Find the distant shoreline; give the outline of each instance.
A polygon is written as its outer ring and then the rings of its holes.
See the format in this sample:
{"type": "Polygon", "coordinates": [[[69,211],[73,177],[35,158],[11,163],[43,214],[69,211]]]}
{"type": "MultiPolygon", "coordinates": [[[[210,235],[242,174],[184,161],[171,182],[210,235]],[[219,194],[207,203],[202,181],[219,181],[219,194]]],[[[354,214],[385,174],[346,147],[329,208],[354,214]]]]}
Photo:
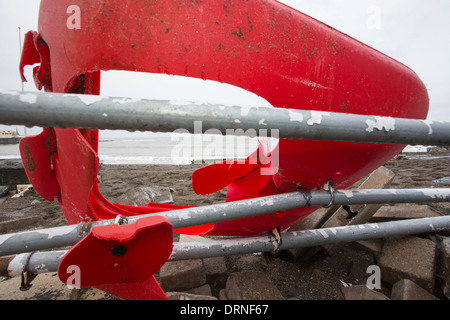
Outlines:
{"type": "MultiPolygon", "coordinates": [[[[99,139],[99,153],[100,163],[111,165],[170,165],[179,166],[195,164],[207,164],[230,159],[243,160],[254,150],[248,144],[233,154],[226,155],[223,149],[218,149],[224,146],[218,145],[217,152],[208,154],[200,150],[186,149],[192,151],[185,156],[171,152],[175,146],[184,146],[173,141],[170,136],[155,136],[153,137],[141,137],[134,139],[128,137],[118,138],[109,138],[99,139]],[[151,144],[154,140],[155,144],[151,144]]],[[[18,145],[0,145],[0,159],[7,160],[21,159],[20,153],[18,145]]],[[[411,155],[415,154],[424,155],[439,149],[431,146],[408,146],[398,155],[411,155]]],[[[210,145],[205,143],[203,151],[206,151],[205,147],[210,147],[210,145]]]]}

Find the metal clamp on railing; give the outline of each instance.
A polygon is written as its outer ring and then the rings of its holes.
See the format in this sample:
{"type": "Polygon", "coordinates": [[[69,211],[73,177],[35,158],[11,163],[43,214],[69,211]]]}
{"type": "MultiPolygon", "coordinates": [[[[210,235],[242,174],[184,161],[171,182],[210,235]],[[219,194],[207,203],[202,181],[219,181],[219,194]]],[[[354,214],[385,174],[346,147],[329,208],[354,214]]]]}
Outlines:
{"type": "Polygon", "coordinates": [[[324,185],[324,190],[325,190],[329,191],[331,199],[330,200],[329,204],[325,205],[324,208],[330,208],[334,205],[335,197],[335,190],[333,181],[329,180],[325,186],[324,185]]]}
{"type": "Polygon", "coordinates": [[[31,283],[37,275],[36,273],[33,273],[29,271],[29,263],[31,258],[35,252],[33,252],[25,254],[24,258],[24,262],[21,274],[21,279],[20,290],[22,291],[26,291],[30,289],[32,285],[31,283]]]}

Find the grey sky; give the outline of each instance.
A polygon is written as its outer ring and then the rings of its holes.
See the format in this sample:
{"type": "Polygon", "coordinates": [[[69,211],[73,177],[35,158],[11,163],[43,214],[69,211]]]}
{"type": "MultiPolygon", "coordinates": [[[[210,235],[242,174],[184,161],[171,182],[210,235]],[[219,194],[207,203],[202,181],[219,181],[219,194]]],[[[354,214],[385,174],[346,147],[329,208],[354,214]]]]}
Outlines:
{"type": "MultiPolygon", "coordinates": [[[[450,11],[450,1],[446,0],[308,0],[283,0],[282,2],[339,30],[405,64],[417,73],[429,90],[431,108],[428,119],[438,121],[450,121],[450,65],[447,60],[450,49],[450,20],[447,16],[450,11]]],[[[111,96],[125,96],[164,99],[197,100],[233,104],[260,105],[266,103],[262,99],[237,88],[225,85],[220,85],[207,81],[157,75],[112,72],[102,73],[102,95],[111,96]],[[119,77],[127,86],[118,87],[119,77]],[[172,90],[175,85],[177,90],[172,90]]],[[[37,29],[39,0],[24,0],[16,1],[0,0],[0,88],[18,90],[21,86],[18,68],[19,62],[19,38],[18,26],[22,31],[22,39],[25,32],[37,29]]],[[[26,72],[29,82],[24,85],[25,90],[36,91],[32,80],[31,67],[26,72]]],[[[40,129],[34,128],[27,133],[39,133],[40,129]]],[[[0,129],[7,128],[0,125],[0,129]]]]}

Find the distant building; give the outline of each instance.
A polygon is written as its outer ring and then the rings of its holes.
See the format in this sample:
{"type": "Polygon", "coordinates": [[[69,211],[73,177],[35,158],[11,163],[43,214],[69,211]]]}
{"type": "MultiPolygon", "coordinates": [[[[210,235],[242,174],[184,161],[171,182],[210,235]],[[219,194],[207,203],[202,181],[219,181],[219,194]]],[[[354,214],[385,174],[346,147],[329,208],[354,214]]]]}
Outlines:
{"type": "Polygon", "coordinates": [[[0,144],[18,144],[19,142],[22,137],[16,130],[16,132],[9,130],[0,130],[0,144]]]}

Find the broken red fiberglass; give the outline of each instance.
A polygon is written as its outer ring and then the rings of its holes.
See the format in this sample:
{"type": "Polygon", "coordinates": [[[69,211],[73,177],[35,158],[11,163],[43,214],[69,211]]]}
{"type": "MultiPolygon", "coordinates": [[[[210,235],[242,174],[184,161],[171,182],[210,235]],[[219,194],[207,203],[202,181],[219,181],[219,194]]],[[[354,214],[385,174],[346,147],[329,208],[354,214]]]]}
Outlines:
{"type": "MultiPolygon", "coordinates": [[[[38,88],[50,92],[100,95],[100,71],[119,70],[177,75],[216,81],[237,86],[264,98],[274,107],[416,119],[426,119],[429,101],[426,88],[414,72],[402,64],[318,21],[279,2],[270,0],[178,1],[120,1],[42,0],[40,10],[38,32],[31,31],[26,35],[20,67],[23,75],[24,65],[40,64],[34,68],[34,79],[38,88]]],[[[200,194],[213,193],[227,187],[227,202],[289,192],[321,188],[329,180],[338,188],[346,188],[369,174],[401,151],[405,146],[381,144],[280,139],[274,151],[278,153],[277,169],[271,174],[261,174],[261,170],[270,170],[271,164],[260,157],[256,164],[220,163],[201,168],[193,173],[193,188],[200,194]],[[209,180],[212,173],[218,179],[213,183],[209,180]]],[[[22,139],[20,149],[27,174],[36,191],[47,200],[57,199],[69,224],[115,218],[119,215],[130,216],[178,209],[184,206],[151,203],[147,206],[133,207],[111,203],[101,195],[97,186],[98,158],[98,130],[47,128],[39,135],[22,139]]],[[[165,249],[152,261],[146,260],[146,265],[155,263],[146,273],[137,267],[133,250],[144,250],[136,238],[151,246],[153,230],[172,244],[172,228],[156,216],[122,235],[113,225],[92,235],[86,243],[75,246],[67,255],[61,265],[78,264],[92,271],[97,267],[87,260],[104,251],[113,252],[123,241],[126,253],[106,259],[104,268],[111,268],[104,275],[85,280],[88,285],[95,285],[124,298],[166,299],[152,275],[167,256],[167,242],[161,239],[165,249]]],[[[287,211],[173,231],[197,234],[245,236],[261,234],[277,228],[284,230],[318,208],[300,208],[287,211]]],[[[258,154],[270,160],[270,152],[262,140],[257,151],[249,159],[258,154]]]]}

